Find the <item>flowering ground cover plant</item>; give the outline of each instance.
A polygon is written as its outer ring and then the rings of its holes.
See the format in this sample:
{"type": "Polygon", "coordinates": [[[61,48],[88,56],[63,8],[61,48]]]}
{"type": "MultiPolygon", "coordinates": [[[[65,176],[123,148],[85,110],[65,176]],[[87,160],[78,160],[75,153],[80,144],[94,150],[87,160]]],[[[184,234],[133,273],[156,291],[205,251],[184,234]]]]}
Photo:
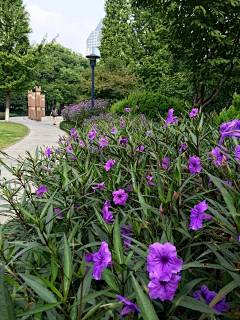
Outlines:
{"type": "Polygon", "coordinates": [[[95,100],[94,101],[94,108],[93,113],[91,109],[92,102],[89,100],[85,100],[85,101],[75,105],[70,105],[66,107],[62,110],[62,114],[66,119],[66,121],[74,124],[75,125],[80,125],[86,119],[87,119],[93,115],[96,116],[102,115],[108,112],[113,101],[109,100],[97,99],[95,100]]]}
{"type": "Polygon", "coordinates": [[[37,151],[34,157],[29,156],[14,169],[9,168],[14,176],[14,184],[2,183],[0,196],[9,204],[2,207],[2,212],[10,209],[17,215],[9,223],[1,228],[0,249],[0,258],[6,274],[1,274],[0,285],[9,300],[9,290],[12,296],[12,313],[16,313],[19,319],[100,319],[184,320],[189,319],[239,319],[240,256],[239,252],[240,220],[240,204],[239,171],[240,162],[239,139],[239,120],[232,121],[217,128],[212,126],[210,121],[196,109],[182,118],[176,117],[173,110],[169,110],[168,117],[157,123],[147,120],[143,114],[135,118],[128,109],[125,116],[107,114],[86,119],[81,129],[74,128],[64,137],[60,137],[58,147],[37,151]]]}

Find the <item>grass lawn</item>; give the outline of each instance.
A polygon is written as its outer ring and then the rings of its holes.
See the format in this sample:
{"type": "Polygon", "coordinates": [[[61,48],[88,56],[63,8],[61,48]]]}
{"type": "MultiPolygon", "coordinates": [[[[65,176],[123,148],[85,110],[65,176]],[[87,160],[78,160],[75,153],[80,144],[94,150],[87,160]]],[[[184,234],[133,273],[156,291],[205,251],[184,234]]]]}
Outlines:
{"type": "Polygon", "coordinates": [[[26,135],[28,132],[28,128],[25,126],[21,124],[0,122],[0,150],[7,147],[16,142],[26,135]]]}

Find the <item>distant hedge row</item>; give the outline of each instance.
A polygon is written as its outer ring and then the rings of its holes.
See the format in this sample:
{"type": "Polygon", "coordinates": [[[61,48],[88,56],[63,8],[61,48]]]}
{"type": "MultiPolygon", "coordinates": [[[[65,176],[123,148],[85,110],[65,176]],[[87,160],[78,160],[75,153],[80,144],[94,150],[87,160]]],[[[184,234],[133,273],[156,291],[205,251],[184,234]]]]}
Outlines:
{"type": "Polygon", "coordinates": [[[166,118],[169,109],[173,108],[175,112],[174,113],[175,115],[179,115],[185,111],[189,111],[190,107],[187,103],[185,106],[185,101],[175,98],[170,98],[163,95],[159,92],[149,92],[145,91],[140,93],[133,93],[124,99],[114,104],[111,108],[111,112],[120,115],[125,114],[125,108],[131,108],[131,112],[137,114],[143,114],[149,118],[155,118],[159,115],[166,118]],[[138,109],[136,108],[136,104],[140,108],[138,109]]]}

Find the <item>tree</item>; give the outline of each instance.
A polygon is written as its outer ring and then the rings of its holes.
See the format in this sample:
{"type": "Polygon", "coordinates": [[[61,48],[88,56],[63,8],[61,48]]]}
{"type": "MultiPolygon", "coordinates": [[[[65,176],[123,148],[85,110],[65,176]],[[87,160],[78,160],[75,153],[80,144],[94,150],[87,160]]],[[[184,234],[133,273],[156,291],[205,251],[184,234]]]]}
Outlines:
{"type": "Polygon", "coordinates": [[[89,62],[88,59],[82,57],[82,55],[74,52],[70,49],[64,47],[59,44],[53,44],[47,47],[43,62],[41,68],[35,81],[36,85],[40,85],[42,89],[42,92],[46,92],[46,104],[56,104],[56,102],[69,104],[74,102],[77,100],[78,96],[76,92],[75,87],[79,82],[79,78],[82,71],[86,70],[89,66],[89,62]]]}
{"type": "Polygon", "coordinates": [[[177,59],[184,55],[188,63],[189,69],[191,72],[194,91],[194,106],[198,109],[201,105],[203,110],[214,101],[229,79],[232,73],[237,66],[239,61],[240,16],[240,0],[201,0],[182,0],[181,2],[169,0],[132,0],[134,6],[139,8],[146,7],[151,7],[163,17],[169,29],[169,41],[172,52],[177,59]]]}
{"type": "Polygon", "coordinates": [[[0,91],[6,95],[6,100],[5,121],[9,121],[10,96],[12,92],[20,92],[27,89],[31,84],[34,77],[37,66],[37,63],[43,44],[36,46],[31,46],[28,37],[31,31],[29,24],[29,16],[23,4],[22,0],[0,0],[0,58],[0,91]]]}
{"type": "Polygon", "coordinates": [[[130,19],[131,9],[130,4],[128,0],[106,0],[105,9],[106,15],[103,21],[102,35],[100,51],[101,53],[101,57],[103,61],[110,57],[119,58],[124,62],[126,66],[130,64],[133,60],[132,53],[132,43],[133,39],[131,33],[131,26],[130,19]]]}

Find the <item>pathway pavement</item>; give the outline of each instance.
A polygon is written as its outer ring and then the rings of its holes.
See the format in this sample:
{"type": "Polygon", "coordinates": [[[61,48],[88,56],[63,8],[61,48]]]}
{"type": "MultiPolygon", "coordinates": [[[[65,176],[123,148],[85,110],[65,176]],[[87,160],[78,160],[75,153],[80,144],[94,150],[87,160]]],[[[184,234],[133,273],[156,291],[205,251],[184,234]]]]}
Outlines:
{"type": "MultiPolygon", "coordinates": [[[[26,154],[26,151],[29,151],[33,156],[38,145],[39,149],[41,147],[51,147],[57,145],[59,135],[64,135],[64,131],[59,128],[59,124],[62,120],[62,116],[57,118],[57,125],[53,126],[52,117],[44,117],[41,122],[30,120],[26,117],[18,117],[9,119],[12,122],[22,124],[28,127],[29,131],[28,135],[18,142],[11,146],[4,149],[3,151],[9,155],[15,158],[19,156],[24,158],[26,154]]],[[[11,173],[8,172],[4,167],[0,166],[0,184],[4,177],[8,180],[12,179],[11,173]]],[[[13,166],[17,163],[12,160],[7,159],[0,155],[7,165],[13,166]]],[[[3,223],[6,219],[6,217],[0,217],[0,223],[3,223]]],[[[0,199],[0,205],[3,204],[0,199]]]]}

